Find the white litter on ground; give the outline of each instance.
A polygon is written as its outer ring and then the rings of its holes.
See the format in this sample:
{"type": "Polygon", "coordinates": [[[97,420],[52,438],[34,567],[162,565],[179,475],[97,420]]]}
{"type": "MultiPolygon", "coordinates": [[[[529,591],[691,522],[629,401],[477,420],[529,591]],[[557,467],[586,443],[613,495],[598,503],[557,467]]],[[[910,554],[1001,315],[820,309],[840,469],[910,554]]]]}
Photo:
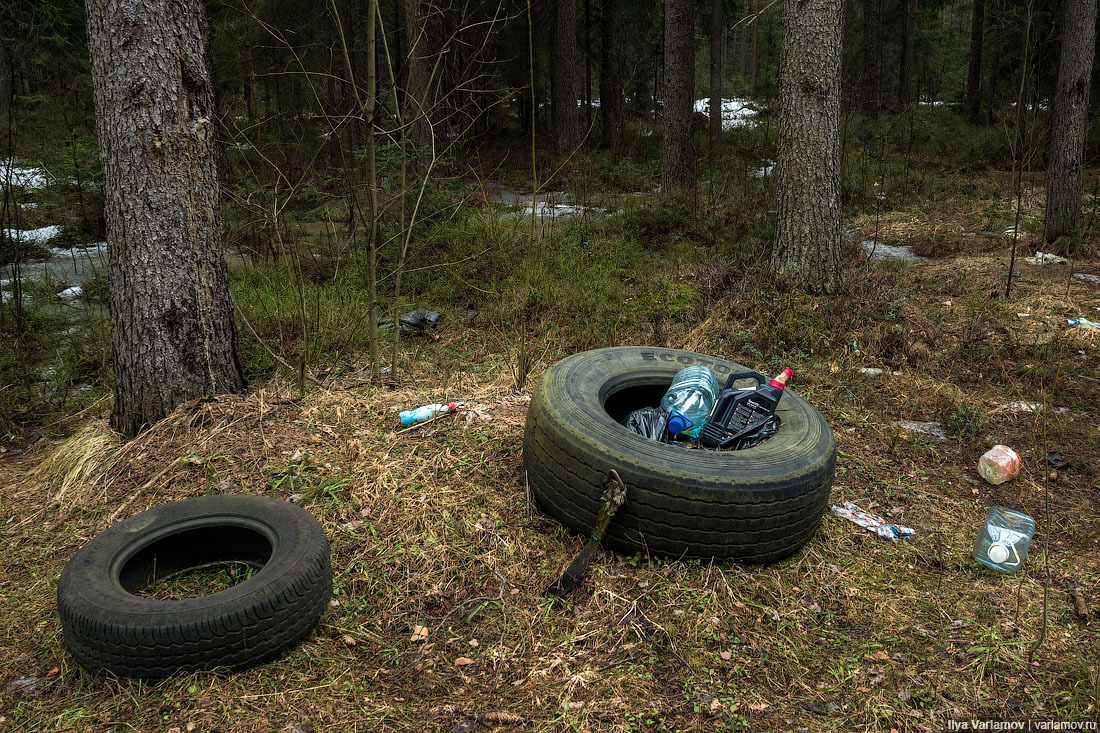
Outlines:
{"type": "Polygon", "coordinates": [[[1024,258],[1026,263],[1033,265],[1064,264],[1068,261],[1065,258],[1051,253],[1045,253],[1037,250],[1034,256],[1024,258]]]}
{"type": "Polygon", "coordinates": [[[909,432],[922,434],[931,436],[941,440],[946,440],[947,436],[941,424],[936,422],[909,421],[903,422],[898,422],[894,423],[899,427],[909,432]]]}
{"type": "MultiPolygon", "coordinates": [[[[722,99],[722,130],[730,130],[755,124],[758,111],[752,107],[752,103],[744,98],[722,99]]],[[[694,101],[694,109],[695,113],[710,114],[710,98],[703,98],[694,101]]]]}
{"type": "Polygon", "coordinates": [[[1073,273],[1073,278],[1096,285],[1100,285],[1100,276],[1086,273],[1073,273]]]}

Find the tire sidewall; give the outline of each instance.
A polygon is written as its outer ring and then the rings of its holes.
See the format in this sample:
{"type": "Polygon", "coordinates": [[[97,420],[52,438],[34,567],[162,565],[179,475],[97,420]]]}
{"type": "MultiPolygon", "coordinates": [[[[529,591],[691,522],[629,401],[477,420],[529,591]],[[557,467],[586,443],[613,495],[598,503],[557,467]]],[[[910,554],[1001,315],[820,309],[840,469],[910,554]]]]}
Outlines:
{"type": "Polygon", "coordinates": [[[192,620],[220,612],[224,607],[247,605],[252,598],[262,599],[268,589],[283,584],[288,575],[297,572],[308,559],[302,554],[323,532],[310,514],[297,506],[265,497],[216,495],[193,498],[156,507],[129,518],[103,531],[78,551],[63,570],[59,583],[59,598],[65,597],[66,603],[62,604],[62,621],[66,621],[65,606],[77,602],[109,612],[113,618],[147,619],[166,624],[192,620]],[[177,532],[213,525],[235,526],[261,533],[271,543],[271,555],[262,568],[248,579],[213,594],[177,600],[159,600],[137,596],[124,589],[118,581],[118,571],[127,560],[142,549],[177,532]]]}
{"type": "Polygon", "coordinates": [[[647,347],[619,347],[582,352],[561,360],[545,373],[532,398],[533,408],[558,440],[579,442],[575,449],[591,451],[594,444],[603,455],[607,467],[636,475],[644,485],[649,469],[655,469],[663,479],[675,474],[693,497],[705,492],[702,498],[719,501],[738,486],[772,483],[778,486],[815,480],[813,475],[831,472],[836,447],[825,420],[795,390],[787,389],[777,411],[783,423],[776,435],[752,448],[736,451],[691,450],[677,445],[662,444],[627,430],[607,413],[603,405],[612,390],[661,381],[668,383],[679,369],[698,364],[712,368],[721,384],[731,372],[747,369],[733,362],[688,351],[647,347]]]}

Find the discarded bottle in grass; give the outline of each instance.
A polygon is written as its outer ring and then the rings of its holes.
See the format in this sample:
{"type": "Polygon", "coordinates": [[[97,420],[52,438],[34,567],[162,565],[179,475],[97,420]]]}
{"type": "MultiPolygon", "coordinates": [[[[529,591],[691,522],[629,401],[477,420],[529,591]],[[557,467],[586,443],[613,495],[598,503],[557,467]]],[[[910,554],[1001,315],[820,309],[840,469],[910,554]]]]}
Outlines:
{"type": "Polygon", "coordinates": [[[679,371],[659,404],[669,412],[667,429],[670,434],[682,434],[694,440],[712,409],[719,393],[719,385],[716,377],[709,367],[702,365],[693,365],[679,371]]]}
{"type": "Polygon", "coordinates": [[[980,457],[978,464],[978,472],[987,482],[993,485],[998,485],[1015,478],[1019,474],[1021,462],[1017,453],[1008,446],[996,445],[980,457]]]}
{"type": "Polygon", "coordinates": [[[402,411],[399,415],[401,425],[406,426],[412,425],[430,420],[441,415],[449,413],[457,409],[456,403],[442,404],[437,403],[427,405],[411,410],[402,411]]]}
{"type": "Polygon", "coordinates": [[[742,445],[743,439],[750,437],[763,428],[774,415],[784,392],[786,382],[793,374],[789,368],[785,368],[778,376],[765,382],[766,376],[756,371],[737,372],[730,375],[706,424],[698,435],[703,446],[713,448],[731,448],[748,447],[742,445]],[[734,382],[742,379],[755,379],[758,385],[755,389],[733,389],[734,382]]]}
{"type": "Polygon", "coordinates": [[[973,556],[982,564],[992,569],[1008,573],[1017,572],[1023,565],[1036,526],[1034,520],[1024,513],[999,507],[992,507],[975,540],[973,556]]]}

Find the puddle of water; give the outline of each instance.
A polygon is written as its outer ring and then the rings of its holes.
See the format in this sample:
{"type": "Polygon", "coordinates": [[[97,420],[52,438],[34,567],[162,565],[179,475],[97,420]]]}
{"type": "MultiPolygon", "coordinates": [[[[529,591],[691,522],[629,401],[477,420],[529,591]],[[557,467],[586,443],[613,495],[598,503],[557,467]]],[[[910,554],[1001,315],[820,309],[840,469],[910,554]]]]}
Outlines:
{"type": "Polygon", "coordinates": [[[481,186],[489,202],[512,208],[518,207],[517,211],[509,211],[506,216],[513,218],[522,218],[529,217],[534,213],[540,219],[570,218],[584,215],[586,213],[603,213],[599,209],[570,203],[567,194],[561,191],[540,193],[536,205],[532,207],[532,194],[528,192],[521,192],[501,182],[495,181],[487,181],[481,186]]]}
{"type": "Polygon", "coordinates": [[[860,243],[866,253],[873,261],[899,260],[906,261],[924,261],[928,258],[915,254],[909,245],[890,245],[872,240],[864,240],[860,243]]]}
{"type": "MultiPolygon", "coordinates": [[[[758,113],[749,100],[741,98],[722,99],[722,130],[730,130],[755,124],[758,113]]],[[[710,115],[710,109],[709,98],[694,100],[694,112],[710,115]]]]}

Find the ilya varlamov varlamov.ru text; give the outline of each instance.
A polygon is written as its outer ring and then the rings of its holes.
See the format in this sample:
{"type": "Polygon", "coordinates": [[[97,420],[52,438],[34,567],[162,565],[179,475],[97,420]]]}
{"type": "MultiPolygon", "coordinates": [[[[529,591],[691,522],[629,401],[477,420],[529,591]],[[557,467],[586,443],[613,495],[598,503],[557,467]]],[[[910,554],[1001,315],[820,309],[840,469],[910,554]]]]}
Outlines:
{"type": "Polygon", "coordinates": [[[1008,721],[986,720],[973,720],[955,721],[947,721],[947,730],[952,731],[1095,731],[1099,729],[1096,721],[1058,721],[1054,720],[1040,721],[1008,721]]]}

